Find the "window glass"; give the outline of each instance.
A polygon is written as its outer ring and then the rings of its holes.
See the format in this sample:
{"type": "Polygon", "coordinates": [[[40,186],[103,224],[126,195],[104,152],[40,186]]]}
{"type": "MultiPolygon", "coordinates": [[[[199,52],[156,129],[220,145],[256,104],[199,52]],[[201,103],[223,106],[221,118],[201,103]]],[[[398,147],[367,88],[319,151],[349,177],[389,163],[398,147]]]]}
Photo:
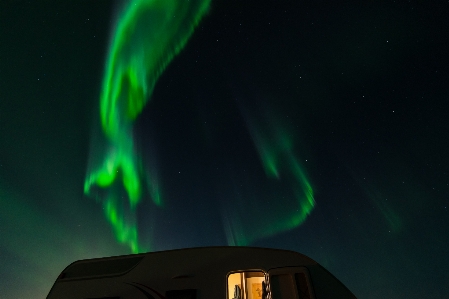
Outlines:
{"type": "Polygon", "coordinates": [[[269,271],[270,283],[270,289],[272,295],[270,299],[288,299],[292,298],[297,299],[314,299],[314,292],[310,280],[308,273],[308,269],[305,267],[300,267],[295,266],[291,267],[286,267],[274,268],[269,271]]]}
{"type": "Polygon", "coordinates": [[[278,275],[272,275],[270,278],[270,282],[272,297],[272,299],[296,299],[295,285],[294,284],[293,277],[289,274],[280,274],[278,275]]]}
{"type": "Polygon", "coordinates": [[[228,299],[243,299],[242,288],[243,284],[242,277],[243,277],[242,273],[233,273],[228,276],[228,299]]]}
{"type": "Polygon", "coordinates": [[[299,297],[299,299],[308,299],[312,298],[310,296],[309,288],[307,283],[307,279],[305,273],[296,273],[295,276],[296,283],[299,297]]]}

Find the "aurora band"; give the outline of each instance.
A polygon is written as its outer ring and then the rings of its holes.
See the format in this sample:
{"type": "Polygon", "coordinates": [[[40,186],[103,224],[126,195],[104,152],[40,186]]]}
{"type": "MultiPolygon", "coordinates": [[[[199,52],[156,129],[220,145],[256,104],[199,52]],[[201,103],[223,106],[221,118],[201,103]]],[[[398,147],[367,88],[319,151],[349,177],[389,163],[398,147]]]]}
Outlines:
{"type": "MultiPolygon", "coordinates": [[[[150,98],[158,78],[173,58],[183,49],[198,23],[209,9],[210,0],[132,0],[126,2],[119,14],[111,37],[100,97],[100,116],[102,137],[106,142],[105,150],[91,158],[84,185],[84,194],[91,194],[92,187],[96,186],[102,189],[97,199],[102,202],[107,220],[112,226],[118,241],[128,246],[133,253],[140,252],[137,230],[136,208],[142,197],[142,183],[146,174],[141,164],[141,158],[137,150],[133,136],[133,123],[150,98]],[[117,190],[121,184],[126,192],[129,202],[124,202],[117,190]]],[[[152,184],[150,195],[156,204],[160,204],[160,198],[157,184],[152,184]]]]}
{"type": "Polygon", "coordinates": [[[296,138],[297,130],[293,130],[277,116],[274,110],[250,111],[243,109],[241,110],[265,171],[266,176],[265,189],[266,194],[255,193],[262,197],[254,195],[242,200],[237,197],[229,200],[222,210],[222,216],[224,228],[228,244],[234,246],[248,246],[256,240],[273,236],[279,233],[295,229],[306,221],[315,206],[314,191],[307,175],[306,170],[298,156],[301,151],[296,138]],[[236,205],[240,209],[235,209],[236,205]]]}

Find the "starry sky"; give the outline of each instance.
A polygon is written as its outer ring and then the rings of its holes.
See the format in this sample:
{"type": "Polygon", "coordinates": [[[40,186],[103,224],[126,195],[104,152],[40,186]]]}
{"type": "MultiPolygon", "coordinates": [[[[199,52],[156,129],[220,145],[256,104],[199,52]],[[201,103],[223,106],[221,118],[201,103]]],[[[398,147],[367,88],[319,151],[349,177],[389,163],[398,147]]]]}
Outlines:
{"type": "Polygon", "coordinates": [[[440,298],[449,293],[449,162],[448,154],[449,42],[449,1],[393,1],[259,1],[213,0],[191,33],[182,33],[193,17],[188,13],[177,26],[163,26],[147,19],[134,26],[142,36],[155,38],[144,48],[149,51],[162,39],[187,39],[177,53],[172,45],[164,52],[170,58],[154,79],[151,93],[133,89],[134,76],[118,82],[144,103],[138,113],[119,124],[126,129],[125,140],[132,140],[132,158],[142,188],[136,204],[123,182],[129,173],[125,167],[114,167],[114,181],[107,186],[95,176],[95,167],[110,155],[114,142],[101,124],[101,102],[115,30],[123,17],[125,3],[118,1],[39,1],[9,0],[0,2],[0,286],[2,298],[44,298],[59,273],[69,263],[78,259],[198,246],[243,245],[288,249],[304,253],[323,265],[360,298],[440,298]]]}

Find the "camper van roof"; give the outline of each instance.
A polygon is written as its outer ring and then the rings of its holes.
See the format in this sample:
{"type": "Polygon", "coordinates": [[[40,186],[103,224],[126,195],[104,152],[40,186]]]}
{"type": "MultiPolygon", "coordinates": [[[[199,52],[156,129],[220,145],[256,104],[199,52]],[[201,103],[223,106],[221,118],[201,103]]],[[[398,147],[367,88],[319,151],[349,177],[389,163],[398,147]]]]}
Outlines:
{"type": "Polygon", "coordinates": [[[62,273],[59,278],[64,280],[67,279],[77,279],[90,277],[122,275],[134,269],[132,272],[139,276],[139,269],[153,269],[159,278],[172,278],[177,275],[189,275],[193,276],[197,273],[204,271],[213,271],[213,269],[219,269],[222,271],[231,271],[247,269],[258,269],[267,271],[273,268],[292,266],[305,266],[318,264],[313,260],[302,254],[293,251],[276,249],[248,247],[200,247],[147,253],[77,261],[69,265],[62,273]]]}

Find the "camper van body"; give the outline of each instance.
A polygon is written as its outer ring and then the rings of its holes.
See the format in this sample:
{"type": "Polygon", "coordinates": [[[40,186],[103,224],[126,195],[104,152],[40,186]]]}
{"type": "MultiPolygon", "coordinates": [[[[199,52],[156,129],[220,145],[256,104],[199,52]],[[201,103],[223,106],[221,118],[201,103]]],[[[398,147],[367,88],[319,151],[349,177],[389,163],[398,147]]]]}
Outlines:
{"type": "Polygon", "coordinates": [[[335,298],[356,298],[353,294],[336,278],[311,258],[296,252],[283,250],[245,247],[205,247],[164,251],[141,254],[76,261],[64,269],[57,279],[46,299],[196,299],[211,298],[234,299],[293,299],[314,298],[318,299],[335,298]]]}

